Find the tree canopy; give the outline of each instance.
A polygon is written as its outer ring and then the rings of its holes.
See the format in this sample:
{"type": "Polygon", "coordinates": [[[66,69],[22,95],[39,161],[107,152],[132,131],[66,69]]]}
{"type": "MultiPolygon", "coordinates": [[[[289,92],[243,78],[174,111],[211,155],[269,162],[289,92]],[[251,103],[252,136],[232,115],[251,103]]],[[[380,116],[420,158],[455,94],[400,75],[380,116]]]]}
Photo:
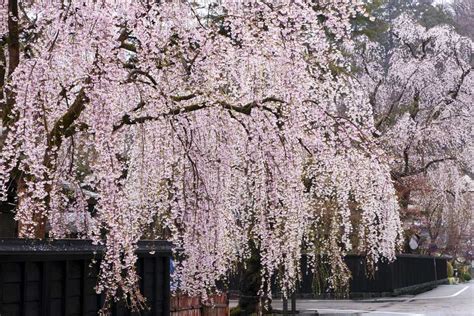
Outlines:
{"type": "MultiPolygon", "coordinates": [[[[202,3],[182,1],[42,1],[20,2],[10,0],[8,8],[2,8],[0,57],[2,126],[0,169],[0,195],[6,199],[9,184],[15,183],[17,197],[16,218],[19,222],[19,235],[25,237],[44,237],[48,221],[50,237],[59,238],[69,235],[67,219],[73,213],[84,222],[80,235],[106,245],[98,291],[105,292],[108,300],[124,298],[136,309],[143,307],[134,266],[136,259],[134,252],[137,241],[144,236],[163,237],[174,242],[178,256],[177,276],[184,291],[203,294],[212,289],[234,264],[249,255],[249,241],[255,242],[260,250],[264,281],[277,274],[285,292],[291,291],[297,279],[301,252],[325,254],[335,268],[344,272],[343,254],[354,248],[367,254],[368,262],[373,265],[383,257],[393,260],[400,229],[398,207],[387,158],[374,137],[376,133],[372,108],[360,85],[348,72],[349,64],[344,52],[352,43],[350,37],[352,18],[366,14],[361,1],[225,1],[202,3]],[[89,212],[87,201],[92,194],[96,202],[93,212],[89,212]],[[356,245],[351,240],[354,235],[358,236],[356,245]]],[[[334,285],[348,281],[347,272],[331,276],[330,283],[334,285]]]]}

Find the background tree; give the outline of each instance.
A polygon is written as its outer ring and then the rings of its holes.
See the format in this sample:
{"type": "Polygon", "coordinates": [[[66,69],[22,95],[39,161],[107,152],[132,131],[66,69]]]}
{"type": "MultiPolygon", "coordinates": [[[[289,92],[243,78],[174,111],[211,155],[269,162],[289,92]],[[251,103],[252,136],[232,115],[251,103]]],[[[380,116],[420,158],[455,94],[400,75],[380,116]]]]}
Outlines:
{"type": "Polygon", "coordinates": [[[473,230],[472,224],[473,214],[473,203],[474,183],[472,179],[461,171],[457,167],[454,163],[445,163],[437,167],[435,171],[419,177],[419,183],[423,184],[413,189],[413,204],[420,209],[421,213],[413,219],[416,221],[416,226],[421,229],[426,228],[428,234],[420,243],[421,249],[428,253],[435,253],[448,254],[457,257],[472,257],[471,243],[473,230]]]}
{"type": "Polygon", "coordinates": [[[453,11],[453,18],[455,22],[456,28],[459,33],[472,39],[474,39],[474,2],[467,0],[454,0],[451,6],[453,11]]]}
{"type": "Polygon", "coordinates": [[[363,34],[382,45],[387,52],[393,49],[396,44],[396,40],[393,35],[389,30],[395,20],[402,14],[408,14],[418,23],[425,27],[430,28],[441,24],[454,25],[453,15],[448,6],[437,4],[431,0],[376,0],[367,5],[371,16],[370,18],[359,17],[355,21],[355,35],[363,34]]]}
{"type": "MultiPolygon", "coordinates": [[[[375,117],[375,122],[379,140],[394,159],[392,165],[392,176],[396,183],[399,199],[405,219],[410,219],[421,214],[409,214],[414,209],[407,206],[417,201],[411,197],[412,190],[418,190],[419,183],[433,183],[435,177],[437,185],[444,179],[444,189],[458,181],[465,175],[472,176],[473,105],[472,100],[473,91],[472,56],[472,41],[456,33],[453,27],[446,25],[439,25],[428,29],[419,24],[412,16],[403,14],[392,23],[391,31],[395,46],[388,50],[382,44],[361,37],[356,64],[359,70],[359,79],[368,89],[375,117]],[[448,168],[441,167],[442,164],[456,165],[448,168]],[[459,176],[458,180],[452,179],[459,176]]],[[[450,200],[439,195],[437,199],[440,204],[437,209],[444,212],[442,218],[447,218],[449,212],[456,214],[462,210],[454,210],[450,200]]]]}

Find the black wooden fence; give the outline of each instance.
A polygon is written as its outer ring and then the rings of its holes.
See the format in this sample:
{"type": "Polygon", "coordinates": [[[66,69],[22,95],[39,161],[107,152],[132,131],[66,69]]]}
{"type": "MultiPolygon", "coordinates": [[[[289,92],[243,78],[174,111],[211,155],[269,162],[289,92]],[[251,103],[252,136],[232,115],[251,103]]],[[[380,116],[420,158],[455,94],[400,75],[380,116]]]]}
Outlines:
{"type": "MultiPolygon", "coordinates": [[[[349,296],[353,298],[376,296],[388,296],[421,292],[432,288],[439,284],[447,282],[447,262],[449,258],[407,254],[398,254],[396,260],[391,263],[379,263],[375,274],[372,276],[367,273],[366,264],[364,256],[356,255],[346,255],[345,261],[352,275],[349,286],[349,296]]],[[[296,297],[303,298],[327,298],[340,297],[347,293],[335,293],[323,291],[320,293],[314,288],[315,283],[313,273],[308,269],[305,256],[301,261],[301,267],[302,277],[296,289],[296,297]]],[[[239,296],[239,290],[242,270],[230,277],[228,289],[232,297],[235,298],[239,296]]],[[[280,297],[280,291],[275,280],[272,283],[272,292],[275,298],[280,297]]]]}
{"type": "MultiPolygon", "coordinates": [[[[345,261],[348,267],[351,272],[352,278],[350,282],[350,294],[352,297],[365,296],[372,294],[379,296],[384,295],[397,295],[407,293],[414,293],[428,289],[447,281],[447,262],[449,258],[445,257],[436,257],[420,255],[406,254],[399,254],[394,262],[388,263],[378,263],[377,270],[373,276],[367,274],[366,264],[364,256],[356,255],[349,255],[345,257],[345,261]]],[[[302,271],[303,277],[297,292],[301,296],[311,296],[314,294],[313,283],[313,276],[311,272],[307,270],[303,259],[302,261],[302,271]]]]}
{"type": "Polygon", "coordinates": [[[428,288],[442,282],[447,280],[447,258],[441,257],[433,257],[427,256],[402,254],[397,256],[397,260],[391,263],[383,263],[379,265],[379,269],[375,273],[374,278],[367,278],[365,271],[365,265],[362,257],[354,256],[348,257],[346,261],[352,273],[351,292],[356,293],[362,293],[371,292],[400,294],[413,291],[422,290],[425,286],[428,288]]]}
{"type": "MultiPolygon", "coordinates": [[[[104,302],[104,296],[96,294],[94,288],[97,282],[98,264],[90,264],[93,258],[99,259],[103,251],[102,247],[92,245],[90,241],[80,240],[65,240],[45,241],[14,239],[0,239],[0,316],[59,316],[63,315],[72,316],[96,315],[104,302]]],[[[170,289],[169,274],[171,248],[169,243],[161,241],[141,241],[138,245],[138,259],[137,267],[140,278],[140,287],[142,292],[146,297],[149,310],[136,314],[130,312],[122,304],[115,304],[112,309],[112,315],[169,315],[170,289]]]]}

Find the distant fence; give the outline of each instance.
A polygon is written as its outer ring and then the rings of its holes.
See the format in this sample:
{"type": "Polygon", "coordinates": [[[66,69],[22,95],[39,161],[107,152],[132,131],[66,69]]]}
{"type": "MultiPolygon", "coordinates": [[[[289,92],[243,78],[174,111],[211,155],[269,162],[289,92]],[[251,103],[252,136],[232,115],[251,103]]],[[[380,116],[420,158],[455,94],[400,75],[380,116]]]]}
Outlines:
{"type": "MultiPolygon", "coordinates": [[[[447,279],[447,257],[435,257],[419,255],[405,254],[399,254],[394,262],[390,263],[379,263],[373,278],[367,275],[365,257],[357,255],[346,255],[345,261],[352,275],[349,286],[349,295],[353,298],[371,296],[386,296],[420,292],[432,288],[441,283],[446,283],[447,279]]],[[[305,256],[301,261],[302,278],[297,287],[296,293],[296,297],[305,298],[318,298],[333,297],[334,293],[329,293],[316,294],[313,285],[313,275],[307,266],[305,256]]],[[[238,297],[240,279],[239,275],[235,275],[230,278],[229,290],[233,298],[238,297]]],[[[273,282],[272,290],[274,297],[278,297],[280,292],[275,282],[273,282]]]]}
{"type": "MultiPolygon", "coordinates": [[[[80,240],[64,240],[46,241],[15,239],[0,239],[0,316],[37,316],[58,315],[77,316],[81,315],[96,316],[98,311],[103,306],[104,296],[96,294],[94,288],[97,282],[98,264],[91,265],[91,260],[95,255],[98,260],[103,252],[102,247],[92,245],[90,241],[80,240]]],[[[138,244],[138,257],[137,269],[140,276],[140,289],[147,299],[147,303],[150,309],[139,314],[128,311],[123,305],[115,304],[112,309],[112,315],[169,315],[170,311],[169,307],[170,289],[169,274],[171,250],[170,244],[162,241],[143,241],[138,244]]]]}
{"type": "Polygon", "coordinates": [[[229,306],[227,296],[226,294],[219,294],[210,296],[208,301],[204,302],[198,297],[192,297],[184,295],[171,296],[171,316],[227,316],[229,313],[229,306]]]}
{"type": "Polygon", "coordinates": [[[436,257],[417,255],[402,254],[397,256],[397,260],[391,263],[384,263],[380,264],[375,274],[373,279],[366,276],[363,257],[357,256],[348,256],[346,261],[352,273],[352,278],[349,290],[353,293],[366,293],[368,292],[402,294],[405,292],[411,292],[421,290],[425,287],[432,287],[447,280],[447,257],[436,257]]]}
{"type": "MultiPolygon", "coordinates": [[[[394,262],[388,263],[378,263],[376,272],[372,277],[367,275],[365,257],[358,255],[346,255],[345,262],[351,272],[352,277],[349,287],[351,297],[364,296],[372,294],[377,296],[388,295],[398,295],[406,293],[413,293],[425,290],[447,281],[447,257],[436,257],[420,255],[406,254],[399,254],[394,262]]],[[[314,291],[312,282],[313,276],[311,272],[306,270],[305,260],[302,260],[302,267],[303,277],[297,292],[297,296],[312,296],[314,291]]]]}

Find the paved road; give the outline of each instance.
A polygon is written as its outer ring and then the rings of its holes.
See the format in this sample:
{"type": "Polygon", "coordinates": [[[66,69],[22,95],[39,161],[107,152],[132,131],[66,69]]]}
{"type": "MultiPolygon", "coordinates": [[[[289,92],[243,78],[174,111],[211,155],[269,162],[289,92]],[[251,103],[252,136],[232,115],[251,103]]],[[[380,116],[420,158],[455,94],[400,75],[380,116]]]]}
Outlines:
{"type": "MultiPolygon", "coordinates": [[[[435,316],[454,315],[458,316],[465,315],[467,316],[474,315],[474,281],[467,283],[456,285],[442,285],[430,291],[414,296],[408,296],[393,298],[389,298],[370,300],[297,300],[297,309],[304,314],[340,316],[351,315],[394,316],[419,316],[423,315],[435,316]]],[[[283,308],[280,300],[273,302],[272,306],[277,309],[283,308]]]]}

